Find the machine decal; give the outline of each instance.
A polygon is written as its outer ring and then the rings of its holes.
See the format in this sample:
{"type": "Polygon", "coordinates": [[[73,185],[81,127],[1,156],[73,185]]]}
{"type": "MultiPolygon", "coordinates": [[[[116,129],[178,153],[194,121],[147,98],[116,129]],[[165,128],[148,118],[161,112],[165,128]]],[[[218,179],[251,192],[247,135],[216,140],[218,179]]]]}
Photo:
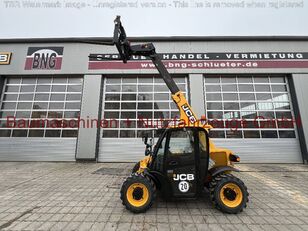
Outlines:
{"type": "Polygon", "coordinates": [[[180,191],[184,193],[189,191],[189,183],[186,181],[183,181],[179,182],[178,188],[180,191]]]}
{"type": "Polygon", "coordinates": [[[182,108],[189,119],[190,122],[193,123],[197,122],[197,120],[193,114],[193,113],[190,109],[190,107],[186,104],[182,105],[181,108],[182,108]]]}
{"type": "Polygon", "coordinates": [[[60,70],[62,65],[62,63],[63,51],[64,47],[29,47],[28,50],[25,65],[25,70],[60,70]]]}
{"type": "Polygon", "coordinates": [[[173,174],[173,180],[178,181],[185,181],[185,180],[189,181],[193,181],[194,179],[194,174],[173,174]]]}
{"type": "Polygon", "coordinates": [[[193,181],[194,179],[194,174],[173,174],[173,180],[176,181],[180,181],[178,185],[178,187],[179,191],[184,193],[189,191],[190,187],[190,185],[188,181],[193,181]]]}
{"type": "Polygon", "coordinates": [[[9,65],[11,60],[12,52],[0,52],[0,65],[9,65]]]}

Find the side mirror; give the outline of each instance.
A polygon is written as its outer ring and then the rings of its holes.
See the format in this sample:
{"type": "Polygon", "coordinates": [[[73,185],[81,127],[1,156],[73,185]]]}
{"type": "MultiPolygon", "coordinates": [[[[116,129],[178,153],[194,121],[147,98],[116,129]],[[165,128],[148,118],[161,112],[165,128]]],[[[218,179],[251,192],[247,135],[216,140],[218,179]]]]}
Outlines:
{"type": "Polygon", "coordinates": [[[148,136],[146,134],[142,139],[145,145],[147,144],[148,140],[148,136]]]}

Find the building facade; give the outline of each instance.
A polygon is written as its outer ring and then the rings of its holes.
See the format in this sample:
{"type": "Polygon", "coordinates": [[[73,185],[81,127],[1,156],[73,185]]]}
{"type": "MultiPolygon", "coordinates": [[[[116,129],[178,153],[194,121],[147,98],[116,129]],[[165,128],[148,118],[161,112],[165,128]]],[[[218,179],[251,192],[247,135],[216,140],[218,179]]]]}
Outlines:
{"type": "MultiPolygon", "coordinates": [[[[106,60],[102,57],[117,57],[115,47],[88,44],[68,39],[59,40],[44,39],[40,40],[0,40],[0,161],[64,161],[87,160],[103,162],[129,162],[138,160],[143,156],[144,146],[140,137],[150,129],[165,126],[168,121],[178,118],[178,110],[173,102],[169,91],[151,62],[143,57],[135,57],[126,64],[116,61],[106,60]],[[90,53],[97,58],[89,58],[90,53]]],[[[161,56],[166,66],[181,90],[185,93],[194,110],[198,116],[205,115],[214,128],[210,134],[217,146],[229,148],[241,157],[243,163],[306,163],[308,159],[307,147],[308,135],[308,38],[251,38],[247,39],[233,38],[209,38],[201,40],[165,40],[153,39],[156,50],[161,56]]]]}

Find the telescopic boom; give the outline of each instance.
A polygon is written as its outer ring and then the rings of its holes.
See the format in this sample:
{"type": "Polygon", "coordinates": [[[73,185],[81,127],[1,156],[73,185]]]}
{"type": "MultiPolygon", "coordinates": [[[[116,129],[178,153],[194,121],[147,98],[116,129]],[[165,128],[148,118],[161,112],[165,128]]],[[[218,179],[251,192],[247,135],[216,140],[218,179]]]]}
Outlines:
{"type": "MultiPolygon", "coordinates": [[[[161,59],[156,52],[153,43],[147,43],[135,45],[131,45],[127,38],[125,30],[121,23],[120,16],[117,16],[113,23],[115,23],[113,41],[107,45],[115,45],[119,53],[120,58],[102,58],[109,60],[121,60],[125,63],[130,60],[133,56],[140,56],[149,57],[152,61],[161,76],[172,94],[172,98],[178,107],[180,112],[180,121],[184,122],[185,126],[196,126],[199,121],[198,121],[196,116],[184,95],[180,90],[167,70],[161,59]]],[[[90,58],[96,58],[96,56],[90,56],[90,58]]],[[[212,126],[206,125],[210,128],[212,126]]]]}

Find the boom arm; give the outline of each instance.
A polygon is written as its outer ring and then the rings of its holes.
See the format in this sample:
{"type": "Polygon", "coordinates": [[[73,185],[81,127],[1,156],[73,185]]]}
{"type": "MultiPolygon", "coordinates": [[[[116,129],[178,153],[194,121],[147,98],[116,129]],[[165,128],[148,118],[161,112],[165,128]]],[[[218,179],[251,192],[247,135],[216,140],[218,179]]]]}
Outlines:
{"type": "MultiPolygon", "coordinates": [[[[125,63],[130,60],[133,55],[149,57],[152,61],[158,71],[172,94],[172,98],[175,103],[179,109],[180,113],[180,121],[184,123],[185,126],[196,126],[198,121],[196,116],[184,95],[179,89],[160,58],[156,52],[154,45],[150,43],[135,45],[131,45],[127,39],[125,31],[122,25],[120,19],[118,15],[114,21],[115,23],[114,35],[112,44],[116,46],[119,52],[120,58],[117,58],[116,60],[121,60],[125,63]]],[[[110,59],[114,60],[114,58],[104,58],[110,60],[110,59]]]]}
{"type": "Polygon", "coordinates": [[[183,93],[181,92],[171,76],[162,62],[159,56],[158,56],[155,51],[155,54],[150,56],[151,59],[160,74],[171,92],[173,101],[175,102],[180,112],[180,120],[182,123],[183,121],[186,126],[191,125],[196,125],[195,123],[198,121],[196,116],[183,93]]]}

